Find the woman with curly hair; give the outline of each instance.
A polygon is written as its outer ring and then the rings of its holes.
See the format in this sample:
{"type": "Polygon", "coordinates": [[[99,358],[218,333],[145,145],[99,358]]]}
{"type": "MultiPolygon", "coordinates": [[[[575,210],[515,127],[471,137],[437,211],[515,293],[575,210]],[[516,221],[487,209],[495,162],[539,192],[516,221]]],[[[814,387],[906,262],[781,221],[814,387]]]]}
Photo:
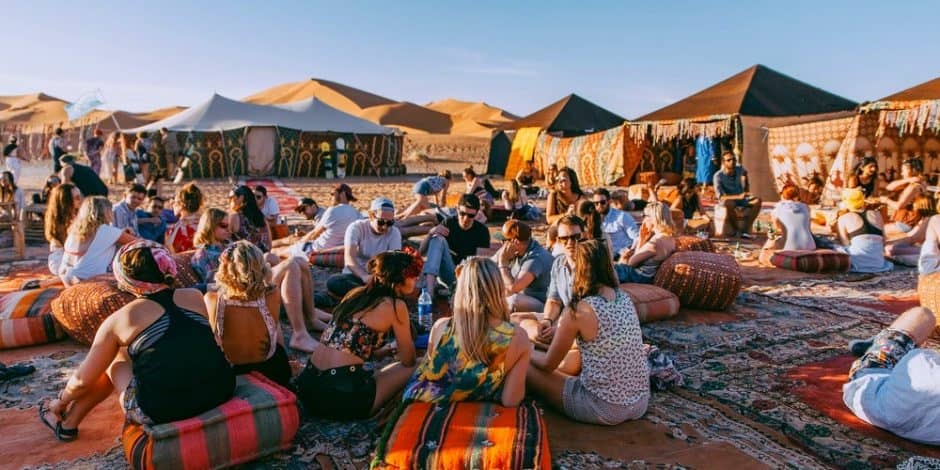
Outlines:
{"type": "Polygon", "coordinates": [[[332,322],[323,333],[320,346],[314,350],[307,365],[295,382],[299,397],[308,413],[325,418],[342,420],[363,419],[373,414],[404,387],[414,367],[416,357],[408,309],[403,297],[412,293],[423,264],[419,255],[400,251],[382,252],[369,260],[366,266],[370,276],[367,285],[352,289],[334,309],[332,322]],[[374,373],[368,362],[397,352],[398,361],[374,373]],[[394,334],[397,346],[384,347],[389,331],[394,334]]]}
{"type": "Polygon", "coordinates": [[[64,255],[58,271],[59,277],[66,286],[71,286],[91,277],[107,273],[115,254],[120,247],[137,239],[134,235],[111,225],[113,216],[111,202],[103,196],[94,196],[84,200],[69,230],[64,247],[64,255]]]}
{"type": "Polygon", "coordinates": [[[202,192],[195,183],[187,183],[177,192],[175,200],[175,214],[178,221],[167,227],[165,244],[173,253],[177,253],[191,250],[195,248],[194,240],[201,216],[201,212],[204,198],[202,192]]]}
{"type": "Polygon", "coordinates": [[[191,418],[218,406],[231,398],[235,388],[235,374],[213,337],[201,293],[194,289],[174,289],[177,267],[170,254],[162,245],[146,240],[139,240],[123,247],[114,259],[112,269],[120,289],[134,294],[137,298],[107,317],[99,328],[88,354],[56,399],[40,405],[40,418],[62,442],[78,439],[79,425],[91,410],[117,390],[128,422],[146,425],[160,424],[191,418]]]}
{"type": "Polygon", "coordinates": [[[281,301],[278,290],[271,284],[272,278],[271,270],[260,250],[247,241],[239,241],[229,245],[221,254],[219,267],[216,276],[216,284],[205,295],[205,302],[212,328],[236,374],[243,374],[256,370],[279,384],[288,386],[291,376],[291,370],[283,344],[283,338],[276,315],[280,310],[281,301]]]}

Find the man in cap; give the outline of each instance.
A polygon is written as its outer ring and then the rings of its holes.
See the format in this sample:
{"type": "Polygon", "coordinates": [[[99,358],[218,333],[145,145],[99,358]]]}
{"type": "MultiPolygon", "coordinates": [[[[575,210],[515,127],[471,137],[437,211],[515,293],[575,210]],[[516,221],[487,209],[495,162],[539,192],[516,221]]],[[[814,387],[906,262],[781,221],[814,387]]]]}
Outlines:
{"type": "MultiPolygon", "coordinates": [[[[353,195],[350,187],[346,184],[339,184],[333,188],[332,197],[333,205],[326,209],[312,230],[293,245],[291,254],[295,256],[307,256],[312,252],[320,251],[343,246],[346,231],[350,224],[362,218],[358,210],[348,204],[357,200],[353,195]]],[[[311,210],[311,206],[316,208],[316,204],[311,198],[304,198],[297,210],[302,212],[309,218],[308,212],[316,212],[311,210]]]]}
{"type": "Polygon", "coordinates": [[[358,220],[349,224],[345,232],[344,240],[345,250],[344,256],[345,266],[342,273],[330,277],[327,281],[327,291],[335,298],[341,298],[353,288],[367,284],[371,277],[365,267],[369,259],[382,252],[401,249],[402,245],[401,234],[395,224],[395,207],[392,201],[384,197],[380,197],[373,200],[370,205],[368,219],[358,220]]]}

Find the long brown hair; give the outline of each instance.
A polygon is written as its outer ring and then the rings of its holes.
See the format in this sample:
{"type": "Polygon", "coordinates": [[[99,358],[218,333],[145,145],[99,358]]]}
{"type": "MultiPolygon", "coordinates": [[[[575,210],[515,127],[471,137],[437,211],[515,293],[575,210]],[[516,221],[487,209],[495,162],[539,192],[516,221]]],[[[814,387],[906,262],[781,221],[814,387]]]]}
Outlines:
{"type": "Polygon", "coordinates": [[[57,186],[52,189],[49,197],[47,209],[44,218],[44,234],[47,241],[52,242],[53,240],[64,246],[68,233],[69,227],[76,214],[73,208],[74,206],[73,189],[77,189],[72,183],[65,183],[57,186]]]}
{"type": "Polygon", "coordinates": [[[412,255],[402,251],[390,251],[378,254],[367,262],[366,268],[371,277],[368,283],[364,286],[356,288],[350,291],[335,308],[333,312],[333,322],[338,323],[349,320],[357,313],[371,310],[384,300],[388,298],[394,299],[399,297],[394,291],[394,286],[405,281],[406,277],[417,277],[420,273],[420,268],[414,269],[415,264],[421,265],[420,257],[416,258],[412,255]]]}
{"type": "Polygon", "coordinates": [[[572,296],[570,307],[573,312],[579,301],[587,297],[597,295],[601,287],[605,286],[616,289],[620,286],[612,265],[612,256],[604,239],[594,239],[578,243],[573,260],[574,270],[572,296]]]}
{"type": "Polygon", "coordinates": [[[583,200],[578,205],[576,209],[576,215],[584,221],[584,236],[590,239],[604,239],[604,235],[601,216],[593,202],[589,200],[583,200]]]}

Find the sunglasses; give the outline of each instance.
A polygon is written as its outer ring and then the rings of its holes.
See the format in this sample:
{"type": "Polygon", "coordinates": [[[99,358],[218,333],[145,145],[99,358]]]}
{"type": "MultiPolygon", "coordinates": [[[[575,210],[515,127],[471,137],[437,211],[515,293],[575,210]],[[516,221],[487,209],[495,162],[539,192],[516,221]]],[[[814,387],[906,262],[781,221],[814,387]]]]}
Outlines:
{"type": "Polygon", "coordinates": [[[597,206],[602,206],[607,204],[608,202],[608,200],[604,199],[606,200],[601,200],[593,201],[593,204],[597,206]]]}
{"type": "Polygon", "coordinates": [[[378,219],[377,218],[376,223],[379,227],[385,226],[390,227],[394,225],[395,224],[395,220],[394,219],[388,220],[382,219],[378,219]]]}
{"type": "Polygon", "coordinates": [[[254,196],[256,200],[260,200],[264,198],[264,196],[259,194],[257,194],[254,196]]]}
{"type": "Polygon", "coordinates": [[[458,211],[458,215],[461,217],[472,218],[476,217],[477,213],[471,213],[463,211],[458,211]]]}
{"type": "Polygon", "coordinates": [[[582,240],[582,234],[580,233],[576,233],[578,234],[574,234],[566,236],[558,236],[557,238],[558,242],[565,244],[569,242],[570,241],[578,242],[582,240]]]}
{"type": "Polygon", "coordinates": [[[229,224],[225,222],[219,222],[221,223],[217,224],[217,228],[229,229],[229,224]]]}

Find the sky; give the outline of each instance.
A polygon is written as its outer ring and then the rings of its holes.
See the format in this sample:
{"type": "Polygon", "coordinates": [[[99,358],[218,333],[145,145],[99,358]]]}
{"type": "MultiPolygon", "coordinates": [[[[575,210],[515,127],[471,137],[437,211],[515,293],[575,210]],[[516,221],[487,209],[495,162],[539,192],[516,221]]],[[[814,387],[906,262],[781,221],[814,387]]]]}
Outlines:
{"type": "Polygon", "coordinates": [[[2,43],[5,57],[0,65],[0,96],[42,92],[70,101],[99,88],[108,108],[141,111],[176,105],[193,106],[216,93],[239,99],[281,83],[316,77],[336,81],[393,99],[423,104],[448,97],[489,103],[523,116],[574,92],[627,118],[635,118],[673,102],[758,63],[855,101],[873,100],[940,76],[940,8],[935,1],[886,2],[882,1],[612,1],[606,2],[516,1],[384,1],[204,1],[35,1],[6,3],[2,43]]]}

